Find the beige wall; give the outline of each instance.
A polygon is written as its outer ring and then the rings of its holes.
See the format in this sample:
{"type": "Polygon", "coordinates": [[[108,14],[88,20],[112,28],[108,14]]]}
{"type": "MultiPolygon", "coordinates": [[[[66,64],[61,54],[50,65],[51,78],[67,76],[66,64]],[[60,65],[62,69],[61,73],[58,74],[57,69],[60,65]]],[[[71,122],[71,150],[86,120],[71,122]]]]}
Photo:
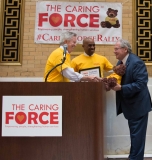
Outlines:
{"type": "MultiPolygon", "coordinates": [[[[42,77],[43,75],[45,64],[47,59],[49,55],[58,45],[44,44],[35,44],[34,41],[34,36],[35,18],[36,0],[25,0],[24,26],[23,45],[23,50],[22,65],[20,66],[0,66],[0,77],[42,77]]],[[[132,0],[95,0],[97,3],[97,1],[102,2],[121,2],[123,5],[123,13],[122,24],[123,38],[129,40],[132,45],[132,0]]],[[[116,64],[117,61],[113,53],[113,45],[97,45],[96,48],[96,53],[106,56],[108,59],[112,64],[116,64]]],[[[76,47],[76,51],[78,50],[80,46],[76,47]]],[[[85,0],[80,0],[80,2],[85,2],[85,0]]],[[[90,0],[86,0],[90,2],[92,1],[90,0]]],[[[0,0],[0,5],[1,3],[2,0],[0,0]]]]}

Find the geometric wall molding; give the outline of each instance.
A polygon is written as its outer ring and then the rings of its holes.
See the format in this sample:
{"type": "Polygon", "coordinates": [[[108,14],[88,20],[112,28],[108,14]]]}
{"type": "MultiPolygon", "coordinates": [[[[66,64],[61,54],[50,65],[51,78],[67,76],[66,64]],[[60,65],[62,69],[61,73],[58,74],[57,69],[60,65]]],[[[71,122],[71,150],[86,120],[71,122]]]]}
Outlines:
{"type": "Polygon", "coordinates": [[[0,65],[21,65],[22,55],[22,50],[23,32],[23,22],[24,10],[24,6],[25,0],[2,0],[1,3],[1,26],[1,33],[0,38],[1,36],[0,45],[0,65]]]}
{"type": "Polygon", "coordinates": [[[152,0],[133,0],[133,14],[134,12],[133,21],[133,49],[134,53],[138,55],[146,64],[147,65],[152,65],[152,28],[152,0]]]}

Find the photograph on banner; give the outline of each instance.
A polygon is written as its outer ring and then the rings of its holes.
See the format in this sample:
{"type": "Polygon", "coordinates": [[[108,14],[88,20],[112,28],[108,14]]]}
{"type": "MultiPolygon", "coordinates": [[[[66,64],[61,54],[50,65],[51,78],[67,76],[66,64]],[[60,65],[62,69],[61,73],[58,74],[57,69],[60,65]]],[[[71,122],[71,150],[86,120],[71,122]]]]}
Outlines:
{"type": "Polygon", "coordinates": [[[65,32],[69,31],[73,32],[77,34],[77,43],[82,44],[83,39],[87,37],[93,38],[96,44],[114,44],[118,39],[122,38],[122,3],[98,2],[70,2],[44,1],[37,1],[36,4],[35,28],[35,43],[55,44],[59,44],[61,34],[65,32]]]}
{"type": "Polygon", "coordinates": [[[33,136],[40,136],[38,137],[47,136],[57,136],[61,137],[62,135],[62,96],[3,96],[2,111],[2,137],[11,137],[16,136],[14,137],[33,136]]]}

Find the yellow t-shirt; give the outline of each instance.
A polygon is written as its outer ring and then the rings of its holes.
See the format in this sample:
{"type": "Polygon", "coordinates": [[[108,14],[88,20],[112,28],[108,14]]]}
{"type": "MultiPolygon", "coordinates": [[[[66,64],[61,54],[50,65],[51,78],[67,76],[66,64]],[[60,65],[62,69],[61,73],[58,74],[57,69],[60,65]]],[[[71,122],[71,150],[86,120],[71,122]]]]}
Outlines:
{"type": "Polygon", "coordinates": [[[107,21],[111,23],[113,25],[115,25],[117,20],[119,19],[115,17],[114,18],[106,17],[105,21],[107,21]]]}
{"type": "MultiPolygon", "coordinates": [[[[66,55],[66,59],[64,63],[61,65],[57,67],[53,70],[52,70],[47,79],[47,82],[69,82],[69,79],[68,79],[62,75],[62,70],[69,67],[71,68],[70,63],[71,62],[70,58],[70,54],[68,52],[66,55]]],[[[57,49],[53,51],[50,55],[48,59],[45,67],[44,80],[45,80],[47,74],[52,68],[56,66],[56,65],[61,63],[63,58],[63,49],[61,48],[57,48],[57,49]]]]}
{"type": "Polygon", "coordinates": [[[108,76],[107,77],[107,78],[111,78],[115,77],[117,79],[117,83],[120,84],[121,82],[122,77],[116,74],[117,73],[113,73],[108,76]]]}
{"type": "MultiPolygon", "coordinates": [[[[91,56],[87,56],[83,54],[80,55],[74,58],[71,62],[71,67],[74,68],[75,71],[78,72],[83,69],[91,68],[96,67],[100,67],[101,77],[104,77],[103,72],[105,71],[109,71],[113,69],[113,65],[108,61],[106,57],[99,55],[95,53],[91,56]]],[[[121,81],[121,77],[118,75],[114,73],[111,74],[111,75],[106,78],[113,77],[115,77],[117,79],[117,83],[121,84],[120,83],[121,81]]]]}

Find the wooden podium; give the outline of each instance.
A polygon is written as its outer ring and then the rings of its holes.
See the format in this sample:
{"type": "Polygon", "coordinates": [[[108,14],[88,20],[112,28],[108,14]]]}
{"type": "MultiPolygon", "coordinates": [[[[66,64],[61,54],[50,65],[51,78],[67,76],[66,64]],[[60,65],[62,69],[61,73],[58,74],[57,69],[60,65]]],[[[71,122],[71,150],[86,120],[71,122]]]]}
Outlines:
{"type": "Polygon", "coordinates": [[[0,137],[0,159],[3,160],[103,160],[104,158],[104,110],[105,94],[104,87],[102,83],[93,83],[87,82],[78,83],[74,82],[68,83],[55,83],[33,82],[0,82],[0,125],[1,125],[0,129],[2,129],[2,96],[8,95],[17,96],[21,95],[28,96],[41,96],[62,95],[62,137],[0,137]]]}

